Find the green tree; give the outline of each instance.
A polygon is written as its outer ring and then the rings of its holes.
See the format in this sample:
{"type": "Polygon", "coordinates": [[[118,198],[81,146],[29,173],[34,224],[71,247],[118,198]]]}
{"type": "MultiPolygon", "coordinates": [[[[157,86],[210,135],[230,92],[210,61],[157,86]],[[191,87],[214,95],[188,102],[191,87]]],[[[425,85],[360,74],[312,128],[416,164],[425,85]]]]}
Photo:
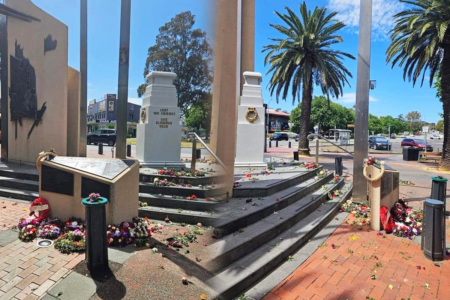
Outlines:
{"type": "Polygon", "coordinates": [[[387,61],[392,63],[392,67],[398,64],[403,70],[403,76],[404,80],[412,81],[414,86],[419,80],[422,86],[428,70],[429,72],[429,83],[431,87],[436,74],[440,73],[441,81],[441,89],[444,117],[444,132],[443,159],[440,167],[444,170],[450,170],[450,85],[450,0],[400,0],[400,2],[407,4],[407,8],[394,16],[396,24],[391,33],[391,43],[387,50],[387,61]]]}
{"type": "Polygon", "coordinates": [[[345,27],[344,23],[335,20],[336,12],[328,13],[326,8],[315,7],[313,12],[308,10],[305,2],[299,6],[299,15],[295,14],[292,10],[286,7],[287,14],[275,13],[284,23],[283,25],[269,24],[284,37],[271,39],[274,43],[264,47],[263,52],[267,52],[265,64],[271,64],[267,74],[272,74],[269,84],[270,94],[276,93],[277,102],[280,96],[284,101],[288,97],[288,93],[291,92],[294,104],[296,97],[300,98],[300,89],[302,89],[302,103],[301,108],[299,150],[300,154],[309,155],[309,143],[307,136],[309,132],[313,89],[315,85],[320,86],[323,93],[337,98],[343,94],[343,85],[349,84],[347,76],[353,77],[343,64],[344,57],[355,59],[352,55],[342,51],[332,49],[331,46],[343,42],[343,38],[335,33],[345,27]]]}
{"type": "MultiPolygon", "coordinates": [[[[195,21],[195,17],[191,12],[187,11],[179,14],[172,18],[170,22],[159,28],[159,33],[156,38],[156,43],[149,48],[144,71],[144,79],[150,71],[163,71],[176,73],[177,77],[174,81],[177,90],[179,106],[183,115],[204,93],[209,91],[212,83],[212,72],[211,68],[212,50],[207,40],[206,32],[200,29],[194,29],[195,21]]],[[[138,88],[138,94],[140,98],[144,94],[147,82],[138,88]]]]}
{"type": "Polygon", "coordinates": [[[210,126],[211,122],[210,122],[212,103],[212,93],[204,93],[202,97],[192,106],[188,110],[185,115],[185,121],[187,126],[192,127],[198,130],[201,128],[205,129],[206,137],[209,137],[210,131],[210,126]]]}
{"type": "Polygon", "coordinates": [[[420,127],[421,120],[421,116],[420,112],[416,111],[411,111],[413,112],[409,112],[406,116],[406,118],[409,123],[409,127],[411,132],[414,132],[419,131],[420,127]]]}
{"type": "Polygon", "coordinates": [[[440,131],[438,132],[443,132],[444,128],[444,122],[443,120],[439,120],[437,124],[436,125],[435,130],[440,131]]]}
{"type": "Polygon", "coordinates": [[[372,131],[375,135],[376,134],[382,133],[383,129],[383,125],[381,121],[377,116],[370,114],[369,115],[369,134],[372,134],[372,131]]]}

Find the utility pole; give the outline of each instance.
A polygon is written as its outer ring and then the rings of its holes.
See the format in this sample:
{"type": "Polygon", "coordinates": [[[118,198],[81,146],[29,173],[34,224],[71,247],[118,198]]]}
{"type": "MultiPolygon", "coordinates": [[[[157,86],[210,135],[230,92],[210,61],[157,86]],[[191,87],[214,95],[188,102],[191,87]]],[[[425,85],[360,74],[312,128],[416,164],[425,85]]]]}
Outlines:
{"type": "Polygon", "coordinates": [[[127,126],[127,117],[128,95],[129,64],[130,31],[131,5],[131,0],[121,0],[121,12],[120,35],[119,69],[118,89],[117,126],[116,151],[116,158],[126,159],[126,148],[127,126]]]}
{"type": "Polygon", "coordinates": [[[359,40],[357,72],[357,85],[356,98],[355,121],[355,146],[353,174],[353,196],[355,201],[367,203],[367,182],[363,175],[363,161],[368,155],[368,128],[369,106],[370,72],[371,44],[372,0],[360,0],[360,17],[359,40]]]}
{"type": "Polygon", "coordinates": [[[80,117],[79,146],[78,153],[80,157],[86,157],[87,155],[86,143],[87,127],[87,44],[88,28],[87,5],[87,0],[80,0],[80,117]]]}

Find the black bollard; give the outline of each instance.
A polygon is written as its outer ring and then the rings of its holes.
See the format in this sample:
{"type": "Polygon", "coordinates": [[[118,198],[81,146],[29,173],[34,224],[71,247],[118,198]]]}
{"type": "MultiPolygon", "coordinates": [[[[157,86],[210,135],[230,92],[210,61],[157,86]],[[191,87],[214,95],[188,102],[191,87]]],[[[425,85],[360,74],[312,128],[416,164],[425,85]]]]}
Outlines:
{"type": "Polygon", "coordinates": [[[335,157],[335,174],[341,176],[342,176],[343,173],[342,168],[343,170],[342,161],[342,157],[335,157]]]}
{"type": "Polygon", "coordinates": [[[276,142],[276,147],[278,147],[278,139],[276,142]]]}
{"type": "Polygon", "coordinates": [[[99,143],[98,146],[98,154],[103,155],[103,143],[99,143]]]}
{"type": "Polygon", "coordinates": [[[131,144],[129,144],[128,146],[127,144],[127,150],[126,148],[127,151],[127,155],[126,153],[127,157],[131,157],[131,144]]]}
{"type": "Polygon", "coordinates": [[[291,148],[291,142],[289,140],[288,147],[289,148],[291,148]]]}
{"type": "Polygon", "coordinates": [[[299,152],[298,151],[294,151],[293,153],[294,159],[294,161],[299,161],[299,152]]]}
{"type": "Polygon", "coordinates": [[[196,149],[196,159],[200,159],[201,157],[201,149],[196,149]]]}
{"type": "Polygon", "coordinates": [[[431,196],[430,198],[444,202],[444,209],[446,209],[446,196],[447,180],[446,178],[435,176],[437,177],[432,177],[432,183],[431,196]]]}
{"type": "Polygon", "coordinates": [[[106,213],[105,206],[108,202],[108,199],[99,196],[100,201],[90,202],[90,198],[84,198],[81,203],[85,206],[86,222],[86,235],[85,239],[86,243],[86,260],[88,269],[92,271],[104,270],[109,268],[108,263],[108,250],[106,233],[107,229],[106,220],[106,213]]]}
{"type": "Polygon", "coordinates": [[[269,148],[271,148],[272,147],[271,140],[269,142],[269,148]]]}

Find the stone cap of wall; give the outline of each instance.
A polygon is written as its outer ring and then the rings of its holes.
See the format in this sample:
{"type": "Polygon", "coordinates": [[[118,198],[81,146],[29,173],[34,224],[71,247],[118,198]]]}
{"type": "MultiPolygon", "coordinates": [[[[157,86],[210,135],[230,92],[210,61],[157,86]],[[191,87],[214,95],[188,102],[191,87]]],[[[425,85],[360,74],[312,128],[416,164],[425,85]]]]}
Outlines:
{"type": "Polygon", "coordinates": [[[173,83],[174,79],[178,76],[176,74],[172,72],[168,72],[152,71],[146,76],[147,82],[150,85],[154,84],[165,85],[173,85],[173,83]]]}
{"type": "Polygon", "coordinates": [[[258,72],[251,72],[247,71],[243,73],[243,74],[245,81],[245,85],[260,85],[262,81],[262,74],[258,72]]]}

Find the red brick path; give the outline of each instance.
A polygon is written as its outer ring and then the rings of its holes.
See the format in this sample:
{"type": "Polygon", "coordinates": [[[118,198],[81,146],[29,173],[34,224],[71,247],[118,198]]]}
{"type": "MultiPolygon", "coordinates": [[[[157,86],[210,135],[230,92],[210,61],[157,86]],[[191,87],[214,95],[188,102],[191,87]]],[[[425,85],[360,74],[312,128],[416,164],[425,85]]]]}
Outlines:
{"type": "MultiPolygon", "coordinates": [[[[281,299],[286,300],[315,299],[367,299],[410,299],[450,299],[450,259],[439,263],[440,267],[424,257],[419,245],[411,241],[390,235],[378,236],[376,232],[369,231],[367,227],[360,231],[357,226],[348,225],[343,223],[314,254],[266,296],[264,300],[281,299]],[[376,279],[371,278],[375,275],[376,279]]],[[[351,224],[354,217],[350,215],[347,220],[351,224]]]]}
{"type": "MultiPolygon", "coordinates": [[[[0,248],[0,300],[13,299],[27,300],[40,298],[62,278],[67,276],[72,268],[85,258],[85,254],[72,254],[68,255],[62,254],[52,247],[46,248],[38,248],[36,245],[37,240],[26,243],[18,240],[0,248]]],[[[28,215],[29,204],[0,199],[0,231],[9,229],[17,225],[20,218],[28,215]]]]}

